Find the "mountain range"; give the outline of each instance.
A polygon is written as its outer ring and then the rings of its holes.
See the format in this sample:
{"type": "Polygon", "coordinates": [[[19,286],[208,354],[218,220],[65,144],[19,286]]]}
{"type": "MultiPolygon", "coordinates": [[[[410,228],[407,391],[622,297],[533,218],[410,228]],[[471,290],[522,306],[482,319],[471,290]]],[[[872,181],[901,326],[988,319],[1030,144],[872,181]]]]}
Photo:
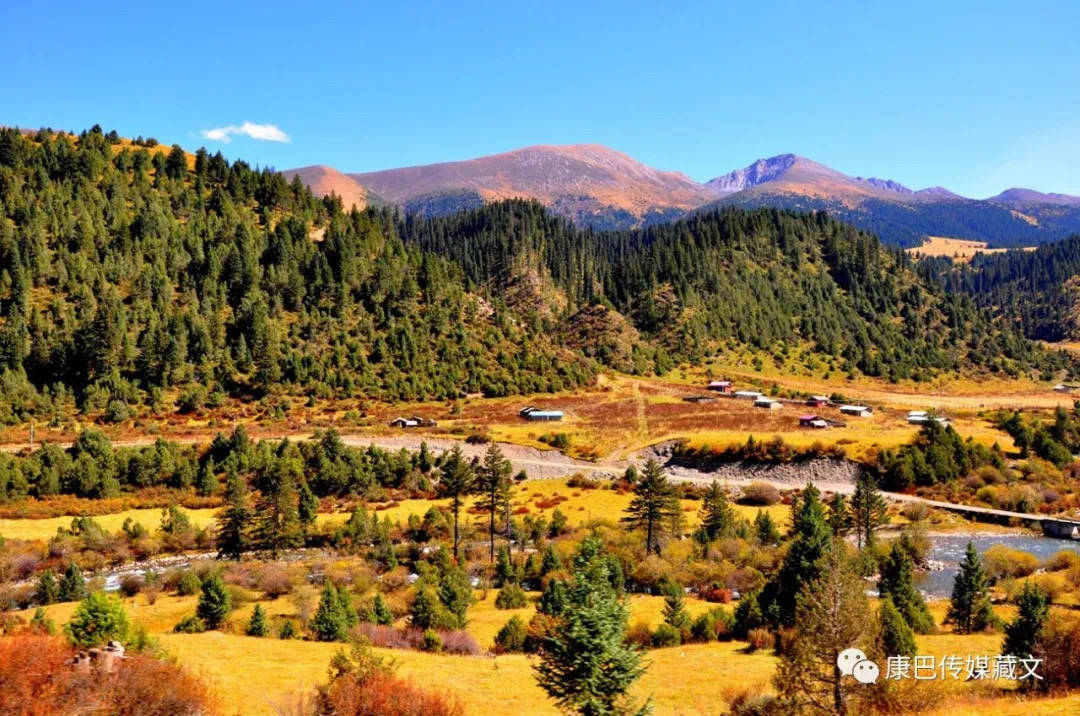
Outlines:
{"type": "Polygon", "coordinates": [[[1080,232],[1080,197],[1013,187],[986,199],[966,198],[939,186],[915,190],[891,179],[854,177],[795,154],[781,154],[699,183],[679,172],[656,169],[620,152],[598,145],[535,146],[474,159],[361,173],[345,173],[327,166],[313,166],[285,171],[286,177],[298,176],[317,195],[337,194],[347,207],[386,202],[402,207],[406,213],[439,216],[509,198],[534,199],[580,226],[598,229],[624,229],[671,221],[699,211],[725,206],[768,207],[826,212],[876,234],[888,243],[915,247],[929,235],[987,241],[991,246],[1005,247],[1041,244],[1080,232]]]}

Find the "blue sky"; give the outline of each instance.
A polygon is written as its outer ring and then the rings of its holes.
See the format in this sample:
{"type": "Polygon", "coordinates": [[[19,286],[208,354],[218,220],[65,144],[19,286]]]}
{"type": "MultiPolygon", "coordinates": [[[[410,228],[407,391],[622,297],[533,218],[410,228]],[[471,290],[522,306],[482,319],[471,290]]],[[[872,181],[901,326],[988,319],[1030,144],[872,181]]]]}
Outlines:
{"type": "Polygon", "coordinates": [[[827,2],[679,3],[674,11],[661,11],[656,3],[495,2],[358,4],[276,3],[95,4],[58,1],[39,6],[20,2],[7,8],[0,32],[0,124],[80,129],[94,124],[193,148],[221,149],[227,156],[283,169],[322,162],[350,172],[474,157],[533,144],[602,143],[659,168],[680,170],[701,181],[775,153],[796,152],[851,174],[889,177],[916,188],[938,183],[969,196],[984,197],[1014,185],[1080,194],[1080,4],[1073,2],[827,2]],[[276,127],[289,141],[267,129],[248,134],[202,131],[243,128],[245,122],[276,127]]]}

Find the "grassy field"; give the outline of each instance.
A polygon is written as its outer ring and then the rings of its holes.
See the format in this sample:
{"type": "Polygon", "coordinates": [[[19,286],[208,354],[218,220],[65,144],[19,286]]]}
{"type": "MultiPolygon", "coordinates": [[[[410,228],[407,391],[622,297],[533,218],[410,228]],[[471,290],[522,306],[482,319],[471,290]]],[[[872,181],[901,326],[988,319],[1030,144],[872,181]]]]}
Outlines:
{"type": "MultiPolygon", "coordinates": [[[[224,696],[228,713],[268,715],[300,693],[325,680],[329,659],[343,645],[255,638],[220,632],[191,635],[168,634],[174,623],[194,610],[195,597],[160,597],[153,606],[140,596],[126,601],[133,620],[157,635],[165,649],[182,663],[211,680],[224,696]]],[[[648,651],[648,670],[633,692],[638,699],[651,698],[658,714],[721,714],[732,697],[740,688],[756,687],[767,688],[776,662],[770,651],[745,653],[745,643],[727,642],[648,651]]],[[[398,662],[400,673],[431,689],[456,694],[470,714],[513,713],[557,714],[532,677],[533,658],[521,655],[464,657],[395,650],[378,650],[398,662]]],[[[970,697],[932,713],[1034,716],[1074,712],[1080,708],[1080,696],[1029,701],[1005,694],[989,700],[984,692],[971,692],[970,697]]],[[[937,656],[999,653],[1001,634],[961,636],[946,633],[918,638],[919,653],[937,656]]],[[[494,591],[471,607],[469,631],[486,647],[499,627],[515,613],[527,618],[532,608],[502,612],[493,607],[494,591]]],[[[631,600],[631,622],[642,620],[654,626],[661,621],[662,598],[633,596],[631,600]]],[[[293,613],[288,598],[260,602],[270,615],[293,613]]],[[[48,607],[49,616],[60,624],[70,618],[75,604],[61,604],[48,607]]],[[[253,605],[248,603],[229,616],[234,628],[247,620],[253,605]]],[[[688,598],[688,610],[695,615],[710,605],[688,598]]],[[[939,621],[946,605],[938,601],[931,608],[939,621]]],[[[950,685],[951,693],[969,694],[961,684],[950,685]]],[[[1011,610],[999,609],[1001,616],[1011,618],[1011,610]]]]}
{"type": "MultiPolygon", "coordinates": [[[[909,254],[916,257],[920,256],[937,257],[951,257],[960,262],[968,262],[976,255],[1002,253],[1011,249],[995,248],[988,248],[988,242],[982,241],[931,236],[925,239],[922,245],[904,250],[909,254]]],[[[1037,247],[1021,247],[1025,251],[1034,251],[1037,247]]]]}
{"type": "MultiPolygon", "coordinates": [[[[632,496],[607,489],[568,488],[566,479],[527,481],[518,485],[512,505],[519,517],[525,515],[542,516],[549,520],[556,509],[562,511],[573,525],[598,519],[618,521],[632,496]]],[[[71,526],[72,516],[43,519],[0,519],[0,536],[11,539],[46,540],[56,535],[58,529],[67,529],[71,526]]],[[[388,517],[394,522],[406,523],[410,515],[421,516],[433,506],[448,506],[449,500],[410,499],[394,503],[383,503],[372,507],[380,519],[388,517]]],[[[160,525],[161,509],[132,509],[94,518],[108,533],[118,532],[126,519],[131,518],[152,531],[160,525]]],[[[763,508],[734,505],[735,512],[751,521],[759,509],[767,510],[782,529],[789,519],[789,508],[781,504],[763,508]]],[[[185,511],[197,529],[211,525],[218,509],[192,509],[185,511]]],[[[682,503],[688,526],[697,525],[700,501],[683,499],[682,503]]],[[[345,513],[324,513],[319,516],[319,525],[343,523],[349,516],[345,513]]],[[[469,520],[468,509],[476,499],[466,501],[464,513],[469,520]]]]}

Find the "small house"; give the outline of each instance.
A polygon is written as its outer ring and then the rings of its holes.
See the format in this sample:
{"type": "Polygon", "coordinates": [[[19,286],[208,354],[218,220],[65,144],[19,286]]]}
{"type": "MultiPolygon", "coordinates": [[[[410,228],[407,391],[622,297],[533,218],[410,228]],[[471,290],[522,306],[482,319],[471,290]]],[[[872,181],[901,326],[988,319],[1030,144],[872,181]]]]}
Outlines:
{"type": "Polygon", "coordinates": [[[718,380],[712,381],[706,386],[708,390],[729,394],[733,391],[733,383],[728,380],[718,380]]]}
{"type": "Polygon", "coordinates": [[[562,421],[564,414],[562,411],[554,410],[541,410],[530,406],[530,407],[523,409],[520,413],[526,420],[546,422],[547,421],[562,421]]]}
{"type": "Polygon", "coordinates": [[[873,413],[872,409],[868,406],[856,405],[842,405],[839,409],[841,413],[859,417],[871,417],[873,413]]]}
{"type": "Polygon", "coordinates": [[[799,423],[800,427],[817,428],[828,428],[830,423],[816,415],[804,415],[799,417],[799,423]]]}
{"type": "Polygon", "coordinates": [[[778,401],[774,400],[765,396],[760,396],[754,400],[754,406],[757,407],[771,410],[776,409],[780,409],[783,405],[778,401]]]}
{"type": "Polygon", "coordinates": [[[417,427],[420,425],[416,420],[399,416],[389,422],[389,426],[396,428],[410,428],[417,427]]]}
{"type": "Polygon", "coordinates": [[[1053,390],[1057,392],[1069,393],[1073,392],[1077,390],[1077,386],[1073,385],[1065,384],[1059,384],[1054,386],[1053,390]]]}
{"type": "Polygon", "coordinates": [[[830,401],[828,396],[815,395],[807,399],[806,405],[812,407],[820,407],[827,406],[830,401]]]}
{"type": "Polygon", "coordinates": [[[762,393],[755,391],[742,390],[733,392],[733,396],[738,399],[757,400],[758,398],[762,397],[762,393]]]}

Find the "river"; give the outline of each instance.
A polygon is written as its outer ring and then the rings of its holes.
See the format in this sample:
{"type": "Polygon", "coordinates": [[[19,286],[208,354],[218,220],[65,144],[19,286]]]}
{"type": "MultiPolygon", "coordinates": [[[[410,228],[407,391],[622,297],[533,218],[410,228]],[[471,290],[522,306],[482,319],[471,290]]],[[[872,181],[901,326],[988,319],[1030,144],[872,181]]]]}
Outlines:
{"type": "Polygon", "coordinates": [[[1026,535],[1008,535],[981,534],[977,535],[942,535],[929,537],[933,545],[928,558],[944,565],[944,569],[916,573],[915,586],[931,598],[949,598],[952,592],[953,582],[968,542],[971,541],[981,556],[992,545],[1003,544],[1011,548],[1031,553],[1043,562],[1057,552],[1063,550],[1069,550],[1080,553],[1080,543],[1065,540],[1026,535]]]}

